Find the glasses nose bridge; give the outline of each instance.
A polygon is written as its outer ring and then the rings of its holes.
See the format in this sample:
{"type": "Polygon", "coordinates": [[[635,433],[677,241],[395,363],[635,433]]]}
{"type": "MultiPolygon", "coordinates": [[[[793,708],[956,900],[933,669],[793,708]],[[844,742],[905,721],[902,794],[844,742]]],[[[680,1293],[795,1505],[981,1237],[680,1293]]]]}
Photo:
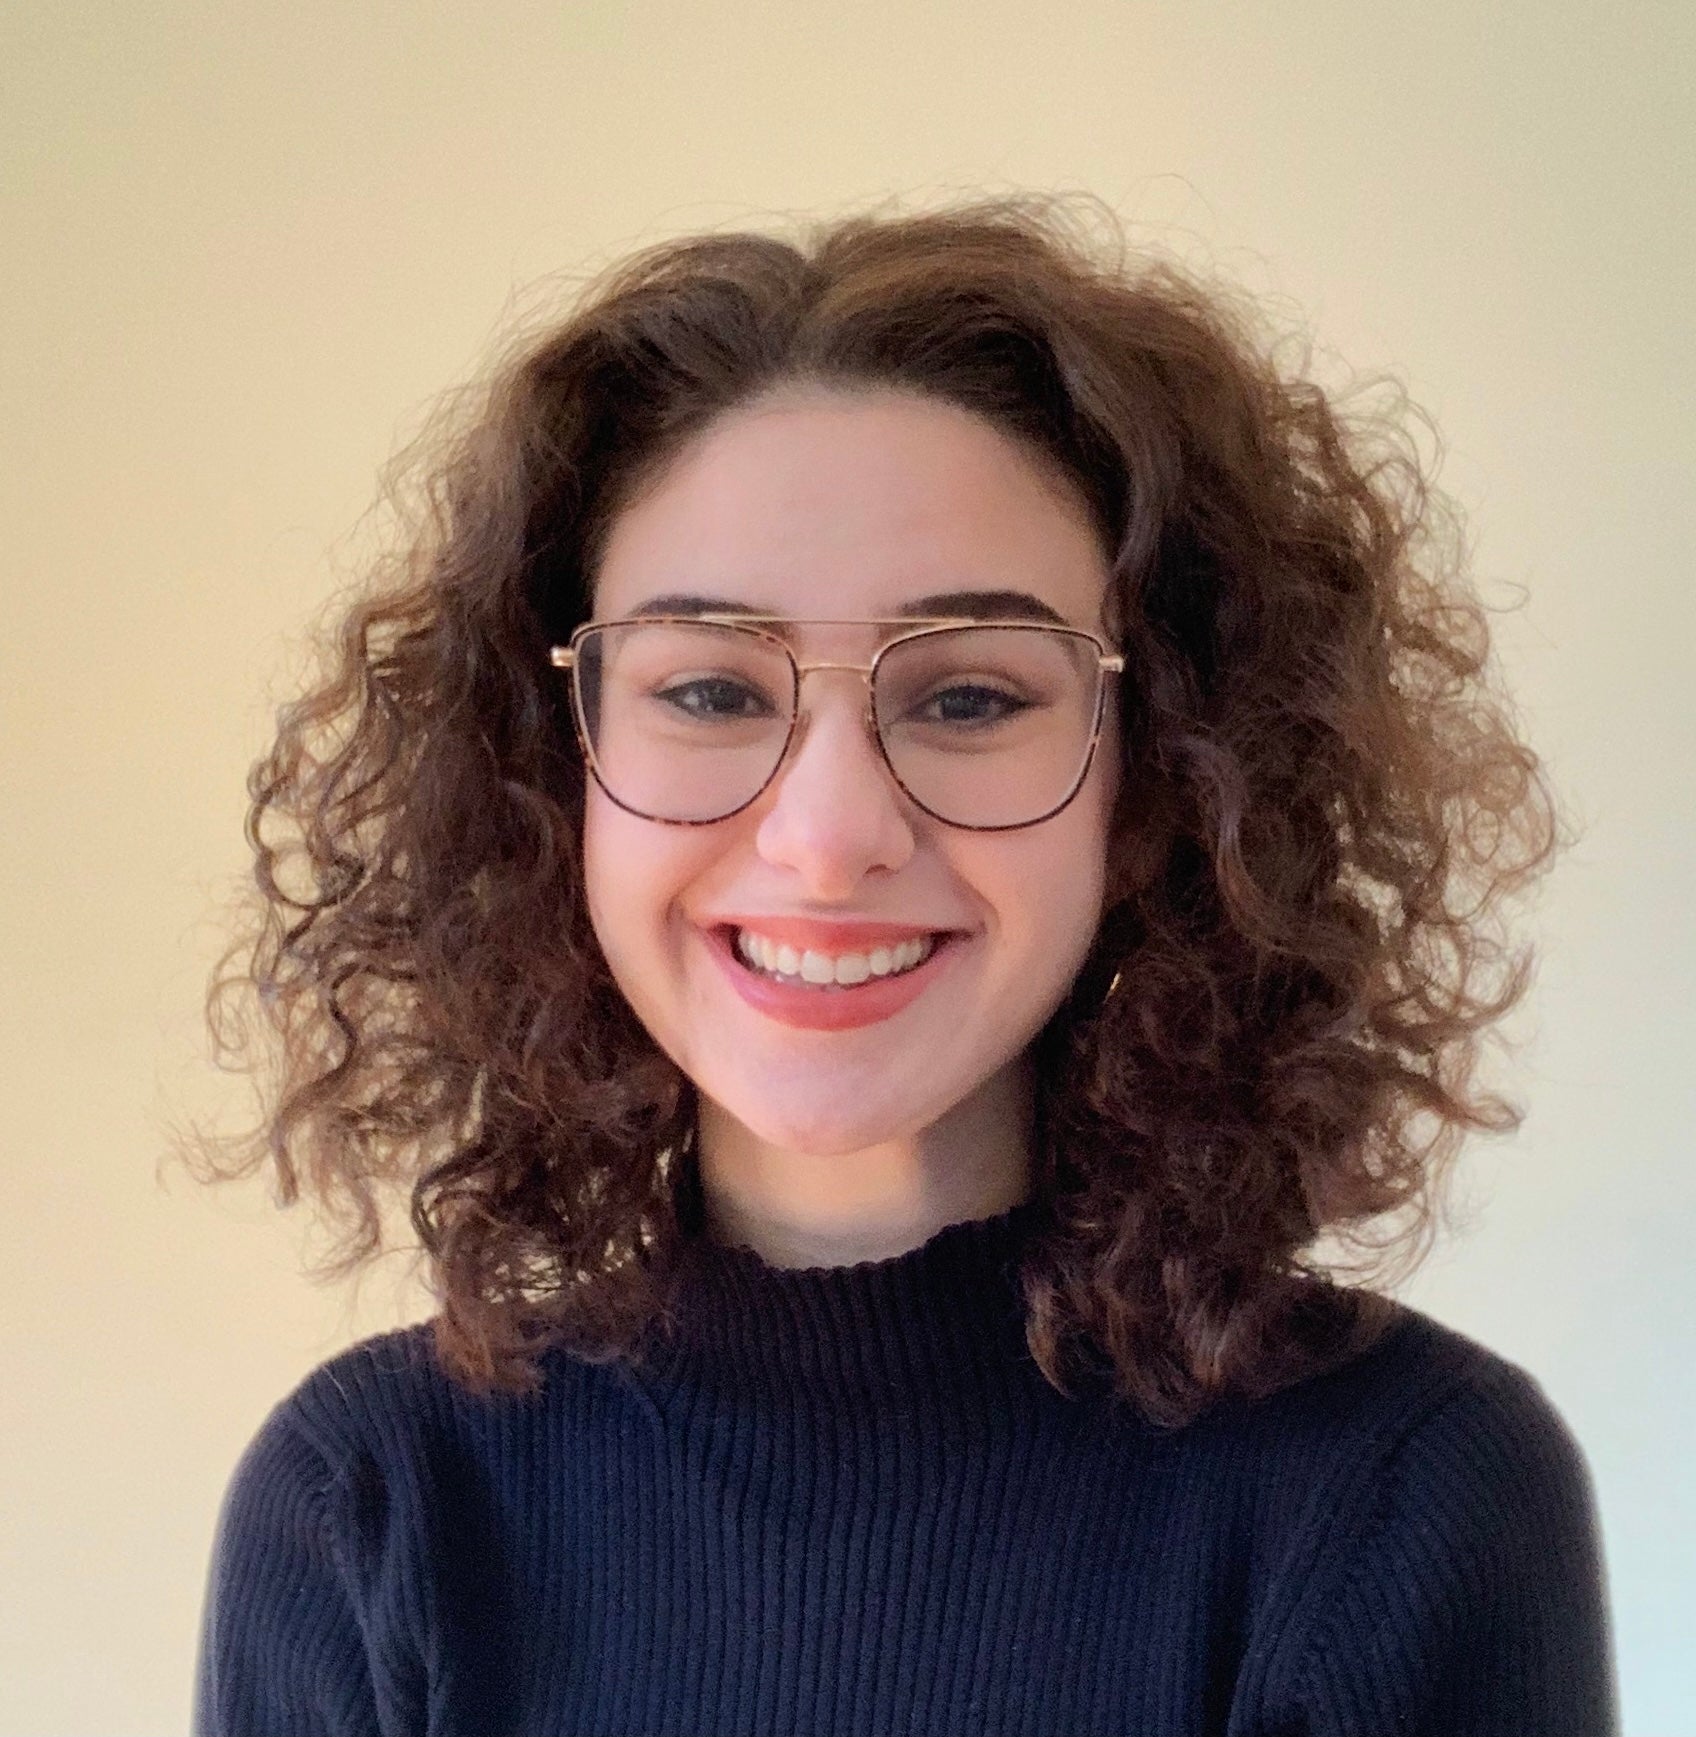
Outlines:
{"type": "Polygon", "coordinates": [[[794,659],[798,685],[802,677],[815,671],[826,670],[849,671],[860,674],[869,686],[876,658],[862,662],[853,662],[830,660],[807,660],[794,659]]]}
{"type": "Polygon", "coordinates": [[[834,660],[802,660],[790,652],[795,671],[795,717],[793,723],[793,736],[798,739],[804,729],[810,710],[803,702],[805,677],[815,672],[830,671],[857,674],[860,678],[863,689],[862,716],[875,738],[876,728],[873,695],[873,676],[878,661],[876,657],[862,662],[834,660]]]}
{"type": "Polygon", "coordinates": [[[867,746],[888,772],[888,760],[878,733],[878,710],[872,701],[872,672],[879,664],[874,656],[862,664],[852,664],[838,658],[809,658],[803,662],[790,647],[785,649],[794,668],[794,714],[789,721],[789,733],[777,765],[772,768],[773,783],[793,767],[808,739],[808,726],[813,720],[813,708],[805,703],[805,678],[817,674],[837,674],[860,677],[860,726],[867,746]]]}
{"type": "Polygon", "coordinates": [[[802,660],[792,648],[785,648],[795,671],[793,712],[787,737],[777,765],[773,769],[769,782],[775,782],[791,769],[804,748],[813,716],[813,708],[804,702],[804,678],[815,672],[833,672],[858,675],[863,690],[860,717],[861,730],[866,745],[887,776],[892,774],[876,717],[873,681],[880,653],[863,662],[835,660],[802,660]]]}

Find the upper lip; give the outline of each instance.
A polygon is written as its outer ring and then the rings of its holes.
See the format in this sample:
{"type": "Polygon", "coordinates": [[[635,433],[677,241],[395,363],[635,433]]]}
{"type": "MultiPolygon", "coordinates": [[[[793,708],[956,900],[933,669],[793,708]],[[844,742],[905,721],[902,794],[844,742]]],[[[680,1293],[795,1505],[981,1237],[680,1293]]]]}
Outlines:
{"type": "Polygon", "coordinates": [[[727,926],[764,936],[780,944],[831,952],[858,951],[948,932],[947,925],[922,925],[862,920],[826,920],[789,916],[748,915],[719,917],[712,926],[727,926]]]}

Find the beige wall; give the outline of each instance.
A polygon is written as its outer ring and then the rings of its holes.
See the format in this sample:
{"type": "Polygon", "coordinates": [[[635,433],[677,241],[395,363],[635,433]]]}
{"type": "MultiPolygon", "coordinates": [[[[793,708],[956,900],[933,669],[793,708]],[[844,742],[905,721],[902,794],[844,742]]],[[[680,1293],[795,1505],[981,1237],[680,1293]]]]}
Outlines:
{"type": "Polygon", "coordinates": [[[1529,717],[1588,832],[1539,912],[1547,955],[1516,1074],[1534,1109],[1523,1133],[1471,1160],[1474,1227],[1447,1243],[1410,1297],[1532,1368],[1571,1420],[1596,1469],[1614,1584],[1629,1731],[1648,1737],[1696,1730],[1696,1691],[1673,1643],[1696,1630],[1692,1546],[1692,844],[1696,805],[1692,278],[1693,33],[1688,5],[1533,5],[956,0],[348,6],[14,1],[0,17],[0,328],[3,780],[6,1260],[0,1729],[8,1733],[169,1732],[184,1728],[197,1612],[215,1508],[237,1452],[303,1369],[406,1305],[397,1283],[378,1280],[357,1310],[296,1277],[297,1231],[251,1193],[212,1199],[154,1175],[169,1111],[242,1102],[201,1060],[196,1015],[216,896],[243,867],[242,784],[297,628],[332,586],[332,554],[371,497],[376,469],[430,396],[475,365],[514,289],[680,229],[980,188],[1077,186],[1309,311],[1325,344],[1360,366],[1395,364],[1441,422],[1493,594],[1531,593],[1502,640],[1529,717]]]}

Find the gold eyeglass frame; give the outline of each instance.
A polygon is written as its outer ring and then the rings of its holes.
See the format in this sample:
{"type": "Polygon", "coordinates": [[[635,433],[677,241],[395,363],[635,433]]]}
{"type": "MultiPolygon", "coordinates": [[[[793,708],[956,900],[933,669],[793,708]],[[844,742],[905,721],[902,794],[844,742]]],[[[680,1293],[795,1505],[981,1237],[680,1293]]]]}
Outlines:
{"type": "Polygon", "coordinates": [[[702,612],[683,614],[651,614],[582,623],[572,634],[568,644],[550,646],[549,664],[570,673],[572,723],[589,769],[605,795],[621,810],[659,824],[686,826],[714,825],[743,811],[757,802],[782,770],[794,747],[802,713],[802,677],[815,670],[851,671],[861,675],[865,685],[864,725],[894,783],[921,811],[943,824],[961,830],[992,832],[1021,830],[1052,818],[1076,799],[1094,761],[1104,719],[1109,677],[1123,673],[1126,659],[1094,633],[1065,624],[1019,618],[931,617],[799,619],[785,616],[702,612]],[[873,695],[876,670],[886,654],[897,645],[959,628],[1039,630],[1089,642],[1097,657],[1094,715],[1089,741],[1073,785],[1054,807],[1028,821],[977,827],[945,818],[920,800],[903,781],[892,762],[876,718],[873,695]],[[598,629],[646,624],[698,623],[739,629],[776,646],[787,657],[793,672],[791,713],[783,746],[767,778],[745,802],[711,819],[680,820],[648,814],[619,799],[609,786],[588,737],[577,679],[577,653],[582,640],[598,629]],[[909,629],[884,641],[866,664],[828,661],[801,662],[784,636],[768,629],[779,624],[788,627],[899,627],[909,629]]]}

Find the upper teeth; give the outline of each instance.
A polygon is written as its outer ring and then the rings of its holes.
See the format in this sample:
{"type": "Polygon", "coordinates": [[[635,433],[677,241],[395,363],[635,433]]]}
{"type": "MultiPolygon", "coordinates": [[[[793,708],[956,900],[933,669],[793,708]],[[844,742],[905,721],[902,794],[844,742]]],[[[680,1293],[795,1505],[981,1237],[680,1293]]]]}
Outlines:
{"type": "Polygon", "coordinates": [[[829,954],[810,949],[802,951],[746,930],[737,930],[736,949],[747,962],[766,971],[789,976],[798,976],[807,983],[857,985],[871,977],[888,975],[915,967],[934,947],[934,937],[915,938],[889,947],[880,946],[868,953],[829,954]]]}

